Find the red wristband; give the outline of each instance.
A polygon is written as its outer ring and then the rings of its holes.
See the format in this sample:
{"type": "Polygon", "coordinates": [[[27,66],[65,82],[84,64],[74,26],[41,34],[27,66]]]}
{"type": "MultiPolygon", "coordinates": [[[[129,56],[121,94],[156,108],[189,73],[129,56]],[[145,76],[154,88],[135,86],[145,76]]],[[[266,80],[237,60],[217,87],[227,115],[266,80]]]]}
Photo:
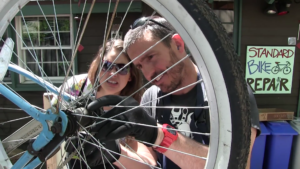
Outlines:
{"type": "Polygon", "coordinates": [[[165,149],[165,148],[169,148],[172,143],[177,140],[178,136],[178,135],[177,131],[176,131],[172,129],[176,129],[175,128],[167,124],[163,124],[162,128],[163,134],[164,132],[164,137],[160,145],[159,146],[161,147],[157,147],[153,149],[161,153],[163,153],[167,151],[167,149],[165,149]],[[164,148],[162,147],[166,147],[164,148]]]}

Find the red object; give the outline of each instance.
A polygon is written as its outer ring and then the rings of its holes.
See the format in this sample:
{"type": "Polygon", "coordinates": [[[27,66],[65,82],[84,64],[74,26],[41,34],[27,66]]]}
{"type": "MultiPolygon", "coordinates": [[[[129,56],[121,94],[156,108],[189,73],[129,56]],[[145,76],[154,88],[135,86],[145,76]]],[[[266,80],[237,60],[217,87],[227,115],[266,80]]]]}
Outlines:
{"type": "Polygon", "coordinates": [[[274,63],[279,64],[281,62],[276,62],[274,63]]]}
{"type": "Polygon", "coordinates": [[[159,147],[153,148],[157,151],[161,153],[163,153],[167,151],[167,149],[163,148],[162,147],[164,147],[169,148],[172,143],[177,140],[178,136],[178,135],[177,131],[171,129],[175,129],[175,128],[167,124],[163,124],[162,128],[163,134],[164,132],[164,137],[160,145],[161,147],[159,147]]]}
{"type": "Polygon", "coordinates": [[[299,50],[300,48],[300,42],[298,43],[296,44],[298,45],[296,45],[299,50]]]}
{"type": "Polygon", "coordinates": [[[81,0],[79,0],[78,4],[78,8],[80,6],[81,0]]]}
{"type": "Polygon", "coordinates": [[[278,15],[283,15],[288,14],[288,11],[281,11],[283,12],[279,12],[278,15]]]}
{"type": "Polygon", "coordinates": [[[81,44],[78,46],[78,51],[81,52],[84,48],[81,44]]]}

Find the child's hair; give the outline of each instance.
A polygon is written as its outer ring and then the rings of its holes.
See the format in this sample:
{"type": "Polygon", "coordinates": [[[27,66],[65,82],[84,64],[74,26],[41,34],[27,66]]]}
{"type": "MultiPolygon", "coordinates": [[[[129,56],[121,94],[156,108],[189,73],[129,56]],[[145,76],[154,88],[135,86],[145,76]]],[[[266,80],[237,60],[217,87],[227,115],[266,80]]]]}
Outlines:
{"type": "MultiPolygon", "coordinates": [[[[102,44],[99,50],[92,63],[88,72],[88,77],[91,82],[94,86],[98,84],[94,84],[97,77],[98,68],[100,68],[100,63],[101,59],[105,57],[110,50],[114,50],[117,52],[123,52],[123,53],[130,62],[130,59],[128,55],[123,51],[123,41],[120,39],[113,39],[115,40],[110,40],[106,43],[104,48],[105,50],[103,54],[104,57],[100,57],[103,51],[103,48],[102,44]]],[[[123,88],[120,94],[122,96],[128,96],[135,92],[135,91],[140,90],[132,96],[133,98],[139,102],[140,102],[144,89],[139,89],[141,88],[143,84],[142,75],[140,71],[131,63],[129,66],[130,66],[130,71],[131,81],[128,81],[128,82],[124,89],[123,88]]]]}

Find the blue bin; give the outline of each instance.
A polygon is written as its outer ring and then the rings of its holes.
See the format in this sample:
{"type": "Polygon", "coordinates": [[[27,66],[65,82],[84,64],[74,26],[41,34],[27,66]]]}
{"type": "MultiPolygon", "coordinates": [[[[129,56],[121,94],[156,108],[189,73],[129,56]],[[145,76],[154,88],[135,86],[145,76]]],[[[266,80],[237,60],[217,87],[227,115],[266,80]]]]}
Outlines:
{"type": "Polygon", "coordinates": [[[264,169],[288,169],[290,157],[293,138],[294,135],[298,135],[298,134],[290,125],[290,124],[285,121],[282,121],[278,122],[266,122],[265,124],[268,129],[271,133],[271,135],[267,138],[266,145],[265,160],[264,165],[264,169]]]}
{"type": "Polygon", "coordinates": [[[265,148],[267,135],[270,135],[270,132],[266,127],[263,122],[260,122],[261,134],[256,138],[252,149],[251,158],[251,163],[250,168],[253,169],[263,169],[263,165],[265,152],[265,148]]]}

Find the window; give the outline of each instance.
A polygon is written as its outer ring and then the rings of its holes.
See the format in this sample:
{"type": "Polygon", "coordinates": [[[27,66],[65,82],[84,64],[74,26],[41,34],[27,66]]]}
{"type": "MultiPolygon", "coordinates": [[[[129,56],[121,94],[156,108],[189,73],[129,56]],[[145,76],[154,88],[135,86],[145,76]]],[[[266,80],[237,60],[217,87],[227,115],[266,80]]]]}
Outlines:
{"type": "MultiPolygon", "coordinates": [[[[24,68],[31,71],[35,74],[42,77],[41,70],[43,70],[46,75],[50,80],[54,83],[62,82],[71,60],[72,54],[73,41],[72,20],[70,16],[63,15],[65,16],[57,16],[57,23],[54,16],[47,16],[47,20],[42,16],[39,17],[35,16],[26,16],[24,21],[22,17],[16,17],[16,28],[18,32],[22,39],[21,40],[17,34],[17,39],[18,53],[19,57],[18,64],[24,68]]],[[[20,76],[20,83],[30,83],[30,81],[22,76],[20,76]]]]}
{"type": "Polygon", "coordinates": [[[212,0],[208,0],[207,2],[208,4],[213,10],[218,18],[219,18],[228,34],[229,37],[233,43],[234,46],[237,54],[240,55],[241,49],[241,17],[242,15],[241,11],[242,5],[242,1],[226,0],[220,0],[216,1],[212,0]]]}
{"type": "Polygon", "coordinates": [[[237,54],[240,55],[241,49],[241,17],[242,15],[241,11],[242,5],[242,1],[226,0],[220,0],[216,1],[212,0],[208,0],[207,2],[208,4],[213,10],[218,18],[219,18],[228,34],[229,37],[233,43],[234,46],[237,54]]]}
{"type": "Polygon", "coordinates": [[[228,34],[229,38],[231,38],[231,39],[233,43],[233,37],[234,21],[234,11],[232,10],[214,10],[215,13],[219,18],[223,25],[225,29],[228,34]]]}
{"type": "Polygon", "coordinates": [[[213,10],[217,17],[219,18],[228,34],[232,41],[233,41],[234,23],[234,1],[232,0],[224,0],[220,1],[214,1],[211,3],[209,3],[209,5],[213,10]]]}

